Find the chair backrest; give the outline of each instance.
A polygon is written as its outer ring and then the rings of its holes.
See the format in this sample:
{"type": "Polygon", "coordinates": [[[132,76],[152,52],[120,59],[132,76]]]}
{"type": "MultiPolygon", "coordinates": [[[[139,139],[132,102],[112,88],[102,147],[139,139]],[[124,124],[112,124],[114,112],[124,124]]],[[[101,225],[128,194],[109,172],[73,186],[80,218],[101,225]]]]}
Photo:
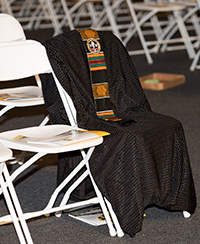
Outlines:
{"type": "Polygon", "coordinates": [[[0,43],[18,41],[27,39],[26,38],[23,29],[19,22],[12,16],[7,14],[1,13],[0,14],[0,43]]]}
{"type": "Polygon", "coordinates": [[[0,43],[0,81],[4,81],[20,79],[25,78],[36,75],[42,73],[46,73],[50,72],[51,68],[50,64],[46,55],[46,51],[43,45],[36,41],[30,40],[26,40],[24,41],[19,41],[8,43],[0,43]]]}

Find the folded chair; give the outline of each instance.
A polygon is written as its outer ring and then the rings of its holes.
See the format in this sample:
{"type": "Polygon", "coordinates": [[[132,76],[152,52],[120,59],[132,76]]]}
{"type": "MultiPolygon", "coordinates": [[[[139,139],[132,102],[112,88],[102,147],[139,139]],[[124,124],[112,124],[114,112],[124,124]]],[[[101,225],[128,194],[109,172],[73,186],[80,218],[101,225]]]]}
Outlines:
{"type": "MultiPolygon", "coordinates": [[[[54,212],[58,213],[66,209],[70,210],[75,208],[88,206],[99,203],[101,207],[108,225],[111,237],[117,235],[119,236],[123,236],[123,232],[109,202],[104,198],[96,185],[89,168],[89,160],[93,152],[95,147],[102,143],[102,134],[96,131],[87,132],[76,126],[58,124],[56,125],[40,126],[25,128],[17,130],[8,131],[0,133],[0,143],[9,148],[16,150],[31,152],[35,154],[20,166],[10,175],[9,180],[12,181],[25,170],[42,157],[47,154],[61,153],[75,151],[80,151],[82,158],[77,166],[58,186],[52,194],[46,207],[40,211],[26,213],[22,213],[22,217],[18,215],[19,220],[23,219],[25,220],[43,215],[48,215],[54,212]],[[69,198],[72,193],[86,177],[90,177],[91,183],[97,196],[82,202],[68,203],[69,198]],[[55,207],[55,202],[59,194],[65,186],[72,181],[70,180],[74,180],[63,197],[60,206],[55,207]],[[74,178],[78,175],[78,179],[74,178]]],[[[33,75],[53,72],[47,57],[45,48],[39,42],[31,40],[24,41],[13,42],[9,45],[1,46],[1,58],[5,59],[8,54],[9,57],[12,53],[12,64],[5,62],[2,64],[15,67],[18,72],[16,74],[24,78],[30,75],[29,69],[31,69],[33,75]]],[[[0,218],[0,223],[11,222],[13,216],[7,215],[0,218]]],[[[29,235],[27,242],[32,243],[31,237],[29,235]]],[[[13,70],[12,76],[15,74],[13,70]]],[[[0,189],[1,194],[3,189],[0,189]]]]}
{"type": "MultiPolygon", "coordinates": [[[[133,237],[141,229],[143,216],[145,208],[154,205],[173,211],[184,211],[184,216],[192,214],[196,207],[196,196],[183,128],[180,122],[175,119],[152,111],[143,91],[130,57],[125,48],[116,36],[109,32],[90,30],[73,30],[54,37],[46,41],[45,45],[50,62],[55,73],[54,75],[46,74],[41,76],[44,97],[46,106],[53,123],[76,123],[81,127],[91,130],[100,130],[107,131],[111,134],[104,139],[104,143],[96,147],[90,161],[90,170],[102,194],[111,204],[123,231],[133,237]],[[66,94],[73,100],[74,108],[68,103],[73,112],[75,108],[76,113],[70,118],[66,113],[64,100],[68,98],[66,94]]],[[[65,153],[59,155],[58,168],[58,182],[62,180],[69,172],[65,165],[78,159],[80,155],[65,153]]]]}

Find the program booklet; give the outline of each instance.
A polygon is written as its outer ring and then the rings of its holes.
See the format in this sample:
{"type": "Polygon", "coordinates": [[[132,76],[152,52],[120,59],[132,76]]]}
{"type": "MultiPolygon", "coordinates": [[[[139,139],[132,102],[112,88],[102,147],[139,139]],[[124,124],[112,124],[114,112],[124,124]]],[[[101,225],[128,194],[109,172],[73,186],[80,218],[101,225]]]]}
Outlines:
{"type": "Polygon", "coordinates": [[[71,217],[84,222],[91,225],[96,226],[98,226],[106,224],[105,218],[103,214],[101,209],[98,207],[96,208],[92,208],[76,211],[72,212],[69,214],[67,214],[71,217]]]}
{"type": "Polygon", "coordinates": [[[95,131],[79,130],[73,129],[50,137],[49,136],[41,138],[34,137],[30,137],[25,135],[19,135],[13,138],[13,140],[19,140],[24,141],[28,143],[36,144],[57,145],[63,146],[87,140],[92,139],[103,136],[109,135],[109,133],[102,131],[95,131]]]}
{"type": "Polygon", "coordinates": [[[7,93],[3,93],[5,94],[0,94],[0,100],[7,101],[15,101],[30,100],[42,98],[42,95],[41,97],[33,94],[19,93],[13,93],[9,94],[7,93]]]}

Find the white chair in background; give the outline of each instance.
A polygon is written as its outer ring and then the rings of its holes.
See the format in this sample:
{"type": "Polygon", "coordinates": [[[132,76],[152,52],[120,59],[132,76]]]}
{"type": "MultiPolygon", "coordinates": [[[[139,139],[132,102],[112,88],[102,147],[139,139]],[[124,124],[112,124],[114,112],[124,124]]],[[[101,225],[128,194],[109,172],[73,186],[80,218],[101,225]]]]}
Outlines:
{"type": "Polygon", "coordinates": [[[112,31],[123,43],[123,40],[128,34],[131,29],[135,26],[131,18],[127,5],[124,0],[119,0],[113,1],[107,0],[103,0],[104,7],[96,22],[93,23],[91,27],[92,29],[108,31],[112,31]]]}
{"type": "MultiPolygon", "coordinates": [[[[151,57],[150,52],[154,52],[154,53],[158,52],[160,45],[166,43],[172,43],[183,42],[187,51],[189,58],[194,58],[195,52],[189,36],[181,14],[181,11],[186,7],[179,4],[172,3],[168,3],[163,5],[159,5],[156,3],[149,2],[149,3],[144,2],[132,3],[131,0],[126,0],[131,15],[135,26],[129,34],[124,40],[125,46],[128,41],[132,38],[135,33],[137,33],[141,42],[143,49],[142,51],[146,56],[149,64],[151,64],[153,61],[151,57]],[[154,40],[147,41],[143,33],[142,26],[153,17],[159,13],[170,13],[170,16],[174,16],[173,17],[167,26],[158,34],[154,40]],[[171,31],[175,25],[180,32],[181,38],[176,38],[166,39],[167,34],[171,31]],[[143,14],[139,19],[135,11],[143,12],[143,14]],[[150,50],[149,46],[154,46],[150,50]]],[[[139,52],[138,51],[130,51],[129,54],[132,55],[139,52]]],[[[155,25],[154,28],[156,33],[155,25]]]]}
{"type": "Polygon", "coordinates": [[[188,33],[183,19],[181,15],[181,11],[185,9],[185,6],[181,4],[171,3],[167,3],[163,5],[158,5],[157,3],[149,1],[141,2],[133,2],[130,0],[117,0],[113,2],[108,0],[104,0],[104,9],[99,17],[98,22],[93,24],[92,28],[99,30],[110,30],[122,41],[125,46],[127,46],[129,42],[133,37],[138,36],[142,46],[142,49],[130,50],[128,49],[130,55],[145,54],[147,58],[149,64],[153,63],[151,53],[156,53],[159,51],[163,44],[167,43],[171,44],[180,42],[184,44],[184,46],[187,51],[189,58],[193,58],[195,54],[191,39],[188,33]],[[168,38],[168,35],[175,26],[180,33],[180,38],[168,38]],[[164,20],[163,19],[159,20],[158,14],[169,17],[164,20]],[[150,40],[145,36],[151,35],[150,40]]]}
{"type": "Polygon", "coordinates": [[[1,190],[4,196],[5,200],[7,206],[11,216],[11,220],[12,220],[19,239],[20,243],[27,243],[26,241],[27,239],[28,243],[32,243],[30,233],[24,217],[23,214],[18,198],[16,194],[15,189],[11,180],[9,172],[5,161],[9,160],[12,156],[12,151],[6,147],[0,146],[0,184],[1,190]]]}
{"type": "Polygon", "coordinates": [[[22,1],[14,0],[0,0],[1,10],[2,13],[6,13],[14,17],[20,22],[23,27],[23,29],[30,30],[40,28],[50,28],[54,27],[54,23],[53,23],[51,18],[42,1],[38,0],[20,0],[22,1]]]}
{"type": "Polygon", "coordinates": [[[22,24],[24,29],[32,29],[35,19],[37,18],[39,5],[38,5],[37,1],[33,0],[23,0],[19,1],[15,0],[0,0],[1,8],[1,13],[5,13],[10,15],[16,18],[22,24]]]}
{"type": "MultiPolygon", "coordinates": [[[[76,150],[81,150],[81,154],[83,159],[78,165],[55,190],[52,195],[48,204],[43,210],[30,213],[24,213],[23,217],[25,220],[43,215],[47,215],[54,212],[59,212],[66,209],[71,209],[99,203],[104,214],[111,236],[118,234],[119,237],[123,236],[123,232],[109,202],[102,196],[90,172],[89,165],[89,159],[95,147],[103,141],[102,136],[94,133],[89,133],[90,139],[88,137],[84,138],[85,133],[79,133],[80,130],[73,121],[73,126],[63,125],[52,125],[36,127],[32,127],[18,130],[14,130],[0,133],[0,141],[3,145],[12,149],[23,151],[29,151],[35,153],[37,153],[14,171],[10,177],[11,181],[12,181],[20,174],[40,158],[49,153],[59,153],[76,150]],[[97,197],[82,202],[78,202],[71,204],[67,204],[71,192],[89,175],[97,197]],[[86,169],[72,185],[67,191],[63,198],[59,207],[53,207],[59,193],[78,172],[85,167],[86,169]],[[112,218],[112,222],[108,212],[108,208],[112,218]],[[87,153],[82,149],[87,149],[87,153]]],[[[22,77],[32,74],[32,75],[36,74],[49,73],[53,72],[50,65],[47,57],[45,48],[38,42],[31,40],[22,41],[12,42],[12,44],[3,46],[0,47],[1,53],[1,58],[3,59],[10,55],[13,58],[8,62],[4,62],[4,64],[16,68],[11,75],[14,75],[22,77]]],[[[58,84],[61,93],[67,113],[71,114],[71,121],[75,120],[75,114],[72,114],[69,105],[70,101],[68,101],[69,97],[62,89],[56,77],[53,73],[55,79],[58,84]]],[[[7,222],[12,221],[11,215],[0,217],[0,222],[7,222]]]]}
{"type": "Polygon", "coordinates": [[[57,1],[49,0],[51,1],[45,0],[39,0],[42,1],[47,6],[48,10],[51,14],[52,20],[53,21],[57,23],[57,28],[55,32],[54,33],[55,35],[61,32],[63,27],[67,27],[71,30],[78,27],[81,28],[81,26],[85,28],[86,27],[90,27],[94,23],[98,22],[98,17],[103,8],[102,1],[94,0],[93,1],[89,0],[72,1],[70,2],[65,0],[61,0],[60,3],[60,7],[59,11],[56,11],[55,2],[57,1]],[[63,16],[60,19],[59,16],[63,16]]]}
{"type": "MultiPolygon", "coordinates": [[[[199,49],[200,45],[200,24],[199,17],[200,1],[198,0],[178,0],[174,2],[187,6],[185,12],[183,16],[183,19],[186,24],[188,31],[193,32],[190,37],[190,39],[194,41],[194,42],[193,46],[197,49],[196,53],[190,67],[190,70],[193,71],[196,69],[200,69],[199,61],[200,53],[199,49]]],[[[175,27],[170,34],[169,38],[176,31],[175,27]]],[[[161,51],[166,49],[167,47],[167,45],[163,45],[163,48],[162,46],[161,51]]]]}
{"type": "MultiPolygon", "coordinates": [[[[200,24],[198,15],[200,6],[200,1],[198,0],[181,0],[170,1],[178,4],[185,6],[185,8],[182,12],[182,18],[185,24],[190,39],[193,44],[194,48],[198,48],[200,45],[200,37],[199,39],[200,33],[200,24]]],[[[166,50],[176,50],[185,49],[185,46],[177,45],[173,47],[168,47],[166,42],[161,48],[161,52],[163,52],[166,50]]],[[[174,27],[169,33],[166,37],[166,40],[170,40],[173,35],[177,32],[178,28],[178,26],[174,26],[174,27]]]]}
{"type": "Polygon", "coordinates": [[[118,30],[115,26],[113,15],[111,7],[109,0],[81,0],[77,2],[72,0],[71,2],[64,0],[59,1],[59,8],[58,6],[58,2],[54,0],[39,0],[43,5],[47,11],[51,19],[52,23],[54,23],[54,36],[62,32],[63,27],[67,27],[71,30],[78,28],[80,29],[85,28],[105,29],[113,31],[120,39],[120,37],[118,30]],[[101,27],[106,20],[108,22],[108,26],[101,27]]]}

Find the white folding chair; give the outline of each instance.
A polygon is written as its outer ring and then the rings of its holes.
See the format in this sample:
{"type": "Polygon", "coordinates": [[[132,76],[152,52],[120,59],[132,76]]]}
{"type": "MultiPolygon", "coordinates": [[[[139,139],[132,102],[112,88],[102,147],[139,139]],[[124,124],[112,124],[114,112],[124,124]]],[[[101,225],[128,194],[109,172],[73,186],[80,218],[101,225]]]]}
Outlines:
{"type": "Polygon", "coordinates": [[[23,214],[15,189],[11,180],[9,172],[6,165],[5,161],[9,160],[12,156],[12,151],[6,147],[0,146],[0,184],[2,192],[5,198],[6,203],[11,216],[11,220],[12,220],[19,239],[21,244],[22,243],[26,243],[26,239],[30,243],[32,243],[30,233],[24,217],[23,214]]]}
{"type": "Polygon", "coordinates": [[[70,1],[63,0],[59,1],[60,4],[58,8],[58,2],[55,0],[39,0],[42,2],[48,13],[54,26],[54,35],[58,34],[62,32],[62,28],[67,26],[71,30],[75,28],[93,28],[102,29],[102,23],[105,23],[105,19],[109,23],[109,27],[105,26],[103,28],[105,31],[105,28],[111,30],[120,38],[117,27],[115,29],[115,24],[113,19],[112,10],[108,0],[90,0],[70,1]]]}
{"type": "MultiPolygon", "coordinates": [[[[21,62],[25,61],[26,67],[33,66],[35,73],[53,73],[54,77],[56,81],[67,112],[71,118],[70,120],[74,126],[62,125],[52,125],[28,128],[0,133],[0,141],[3,145],[12,149],[26,151],[35,152],[35,155],[13,172],[13,173],[10,177],[12,181],[22,172],[29,167],[36,161],[48,153],[58,153],[76,150],[81,150],[81,154],[83,159],[78,165],[55,190],[52,195],[48,204],[43,210],[30,213],[24,213],[23,216],[25,220],[42,215],[47,215],[54,212],[59,212],[63,210],[95,204],[99,203],[104,214],[111,236],[123,236],[123,232],[121,229],[116,216],[112,209],[112,207],[108,201],[104,199],[95,182],[90,172],[89,165],[89,160],[95,146],[99,145],[103,141],[102,136],[94,133],[83,133],[77,132],[82,130],[77,127],[75,122],[75,115],[69,107],[70,100],[68,103],[69,96],[64,92],[52,70],[47,57],[45,48],[38,42],[31,40],[27,40],[26,42],[22,41],[18,41],[17,44],[13,42],[10,46],[1,47],[5,56],[12,52],[14,62],[16,61],[15,57],[20,53],[28,56],[27,60],[20,54],[21,62]],[[89,175],[97,197],[81,202],[71,204],[67,204],[71,192],[89,175]],[[62,200],[59,207],[54,207],[55,200],[60,192],[67,184],[79,171],[86,167],[86,169],[72,185],[67,191],[62,200]],[[108,212],[108,208],[112,218],[112,222],[108,212]],[[83,149],[88,148],[87,154],[83,149]],[[85,135],[89,135],[89,138],[85,137],[85,135]],[[72,136],[69,138],[69,133],[72,136]]],[[[11,216],[9,215],[0,218],[0,222],[12,221],[11,216]]],[[[26,75],[26,69],[21,69],[21,64],[17,72],[26,75]]],[[[15,65],[19,64],[19,56],[15,64],[15,65]]]]}
{"type": "MultiPolygon", "coordinates": [[[[29,59],[19,52],[15,55],[11,52],[5,54],[7,46],[14,49],[15,45],[18,45],[18,40],[20,44],[21,43],[25,42],[27,47],[29,42],[26,41],[26,37],[20,24],[15,18],[7,14],[0,14],[0,32],[2,33],[0,36],[0,48],[1,52],[0,63],[0,82],[6,86],[6,81],[15,81],[23,78],[16,64],[16,63],[21,61],[17,58],[22,55],[21,59],[23,60],[24,64],[27,62],[27,67],[23,69],[26,76],[35,76],[37,86],[20,86],[20,87],[0,89],[0,105],[3,107],[0,111],[0,117],[4,115],[8,111],[14,108],[19,107],[28,107],[33,106],[44,105],[44,101],[42,93],[41,84],[39,77],[35,71],[38,68],[39,64],[35,67],[28,65],[29,59]]],[[[40,125],[45,125],[49,119],[47,115],[40,125]]]]}
{"type": "MultiPolygon", "coordinates": [[[[197,41],[194,44],[194,45],[197,49],[196,53],[190,67],[190,70],[193,71],[196,69],[200,69],[199,60],[200,53],[199,49],[200,43],[200,28],[199,15],[198,17],[200,6],[200,1],[198,0],[188,0],[189,1],[185,0],[182,1],[178,1],[178,3],[180,3],[186,6],[186,11],[183,17],[184,21],[188,24],[187,28],[195,32],[196,36],[192,36],[189,38],[192,38],[197,41]]],[[[165,49],[167,47],[165,46],[161,47],[165,49]]],[[[172,31],[177,31],[173,29],[172,31]]]]}
{"type": "MultiPolygon", "coordinates": [[[[198,0],[176,0],[172,0],[171,2],[179,4],[185,6],[185,8],[182,12],[181,14],[187,30],[189,35],[190,40],[194,42],[193,44],[194,48],[197,47],[199,47],[200,42],[199,41],[200,30],[199,19],[198,14],[200,6],[200,1],[198,0]]],[[[163,52],[166,50],[178,50],[183,49],[186,47],[184,46],[177,45],[173,47],[173,46],[168,47],[166,42],[161,48],[162,53],[163,52]]],[[[170,40],[173,35],[177,32],[178,28],[177,24],[169,33],[166,38],[166,40],[170,40]]]]}
{"type": "MultiPolygon", "coordinates": [[[[150,52],[157,52],[160,45],[164,43],[172,43],[183,42],[187,51],[189,58],[194,58],[195,52],[189,36],[181,14],[181,11],[186,7],[179,4],[172,3],[168,3],[160,6],[156,3],[148,2],[149,3],[144,2],[132,3],[131,0],[126,0],[131,15],[134,22],[135,26],[129,34],[124,41],[125,45],[135,33],[138,33],[144,52],[147,58],[149,64],[151,64],[153,61],[151,57],[150,52]],[[158,36],[155,40],[148,41],[146,40],[142,30],[142,26],[153,17],[159,13],[172,13],[173,18],[172,18],[170,23],[166,27],[158,36]],[[182,38],[174,38],[172,39],[166,38],[167,35],[172,29],[176,25],[182,38]],[[143,12],[143,14],[139,19],[135,11],[143,12]],[[149,46],[154,46],[150,51],[149,46]]],[[[135,55],[135,50],[129,52],[130,55],[135,55]]]]}
{"type": "Polygon", "coordinates": [[[29,30],[39,28],[52,28],[52,27],[54,23],[51,22],[51,19],[48,12],[43,4],[44,3],[39,0],[19,0],[21,1],[15,0],[0,0],[1,10],[2,13],[6,13],[12,16],[18,20],[21,24],[23,27],[23,29],[29,30]]]}

